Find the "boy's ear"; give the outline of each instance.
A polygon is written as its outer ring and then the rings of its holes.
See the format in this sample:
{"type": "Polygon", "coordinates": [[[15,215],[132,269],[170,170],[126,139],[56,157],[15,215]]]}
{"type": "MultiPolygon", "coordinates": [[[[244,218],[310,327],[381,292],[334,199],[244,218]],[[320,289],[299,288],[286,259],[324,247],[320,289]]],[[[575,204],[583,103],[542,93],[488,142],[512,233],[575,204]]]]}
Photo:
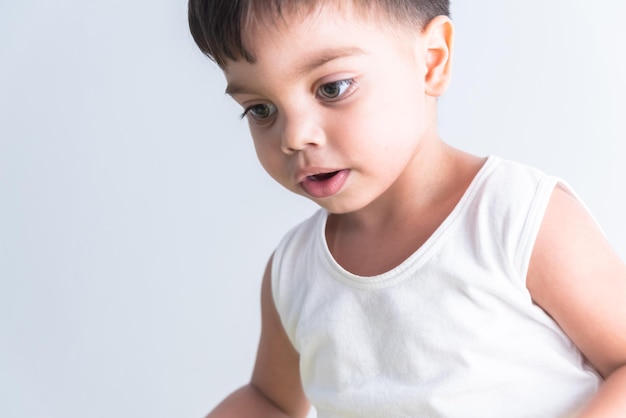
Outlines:
{"type": "Polygon", "coordinates": [[[450,19],[445,16],[437,16],[429,22],[422,32],[422,36],[424,41],[425,55],[425,61],[427,73],[425,77],[426,89],[426,94],[435,97],[441,96],[445,91],[450,83],[451,75],[452,51],[454,36],[454,27],[450,19]]]}

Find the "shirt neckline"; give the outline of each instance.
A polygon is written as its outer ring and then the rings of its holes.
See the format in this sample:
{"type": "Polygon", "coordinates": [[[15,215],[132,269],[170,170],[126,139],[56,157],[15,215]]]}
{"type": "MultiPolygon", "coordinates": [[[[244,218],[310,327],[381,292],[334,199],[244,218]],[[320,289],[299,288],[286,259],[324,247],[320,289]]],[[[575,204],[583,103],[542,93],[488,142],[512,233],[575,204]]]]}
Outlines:
{"type": "Polygon", "coordinates": [[[501,159],[490,154],[454,208],[429,238],[413,253],[397,266],[392,269],[380,274],[372,276],[362,276],[351,273],[342,267],[333,257],[328,246],[325,235],[326,224],[328,217],[328,211],[320,210],[316,225],[317,237],[317,252],[321,255],[322,263],[329,273],[337,280],[349,286],[364,289],[379,289],[392,286],[402,281],[424,265],[445,239],[448,232],[466,212],[469,205],[475,198],[480,186],[488,175],[501,159]]]}

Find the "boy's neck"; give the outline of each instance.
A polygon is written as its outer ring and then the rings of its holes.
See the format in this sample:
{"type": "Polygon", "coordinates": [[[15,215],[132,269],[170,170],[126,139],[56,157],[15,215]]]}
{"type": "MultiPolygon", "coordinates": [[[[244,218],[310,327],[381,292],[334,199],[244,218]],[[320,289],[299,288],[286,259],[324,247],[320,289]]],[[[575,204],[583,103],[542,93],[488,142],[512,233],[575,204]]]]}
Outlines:
{"type": "Polygon", "coordinates": [[[389,190],[386,197],[359,211],[345,214],[330,214],[326,226],[326,236],[328,247],[338,263],[347,270],[359,275],[370,276],[387,271],[401,263],[423,245],[454,209],[484,163],[485,159],[466,154],[447,145],[437,137],[429,146],[421,150],[414,164],[407,168],[412,171],[389,190]]]}
{"type": "Polygon", "coordinates": [[[405,224],[411,217],[417,217],[421,213],[439,205],[443,201],[448,200],[455,190],[466,188],[465,181],[459,178],[459,171],[463,170],[466,161],[470,156],[446,144],[437,136],[432,136],[422,145],[409,164],[401,177],[377,200],[363,209],[353,212],[342,214],[334,214],[330,216],[340,221],[346,227],[373,231],[385,229],[394,224],[405,224]]]}

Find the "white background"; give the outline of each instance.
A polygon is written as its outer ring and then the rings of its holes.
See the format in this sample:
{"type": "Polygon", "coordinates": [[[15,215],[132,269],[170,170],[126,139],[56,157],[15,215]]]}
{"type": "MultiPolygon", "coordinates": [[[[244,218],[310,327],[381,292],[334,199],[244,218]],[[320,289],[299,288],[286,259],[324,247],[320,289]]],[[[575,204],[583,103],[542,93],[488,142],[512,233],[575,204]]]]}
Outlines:
{"type": "MultiPolygon", "coordinates": [[[[259,329],[259,281],[266,259],[284,232],[315,209],[313,205],[273,184],[256,161],[245,123],[238,119],[239,110],[225,95],[222,73],[196,50],[186,27],[186,3],[182,0],[109,0],[105,2],[24,0],[0,0],[0,416],[9,418],[138,417],[202,417],[220,399],[250,377],[259,329]]],[[[567,179],[592,209],[617,251],[626,259],[626,165],[624,161],[626,133],[626,5],[617,1],[530,0],[522,2],[476,0],[453,3],[457,40],[454,83],[440,103],[441,134],[452,144],[481,155],[493,154],[531,164],[567,179]]]]}

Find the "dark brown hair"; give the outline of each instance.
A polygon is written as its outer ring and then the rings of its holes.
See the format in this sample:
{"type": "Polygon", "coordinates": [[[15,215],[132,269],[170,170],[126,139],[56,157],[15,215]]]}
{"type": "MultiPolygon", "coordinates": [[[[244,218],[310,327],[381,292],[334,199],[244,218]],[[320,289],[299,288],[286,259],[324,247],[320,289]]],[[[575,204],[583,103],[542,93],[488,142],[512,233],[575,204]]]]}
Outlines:
{"type": "MultiPolygon", "coordinates": [[[[244,28],[256,17],[282,17],[284,11],[311,10],[324,1],[328,2],[332,0],[189,0],[188,9],[189,26],[194,40],[202,52],[223,68],[228,60],[235,60],[244,59],[250,62],[254,62],[254,58],[244,45],[243,36],[244,28]]],[[[394,23],[398,23],[410,28],[421,29],[433,18],[440,15],[449,16],[449,0],[333,0],[341,2],[349,2],[360,9],[374,9],[378,11],[383,11],[394,23]]]]}

